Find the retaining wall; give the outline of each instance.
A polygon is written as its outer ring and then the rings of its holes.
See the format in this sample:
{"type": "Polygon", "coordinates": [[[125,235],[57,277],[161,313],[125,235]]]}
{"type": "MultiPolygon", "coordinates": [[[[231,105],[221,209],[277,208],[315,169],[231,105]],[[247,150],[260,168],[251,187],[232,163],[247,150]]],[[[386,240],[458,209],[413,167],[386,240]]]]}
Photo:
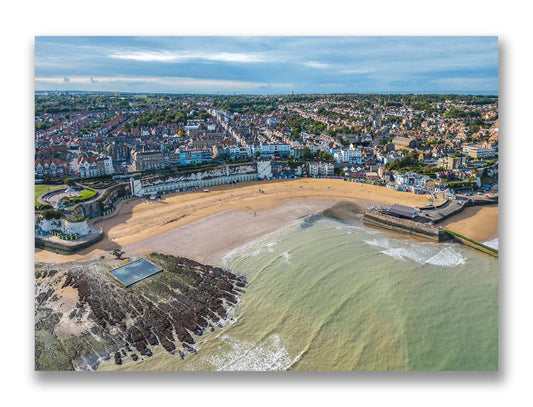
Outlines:
{"type": "Polygon", "coordinates": [[[67,254],[71,254],[88,247],[99,241],[103,239],[104,235],[103,231],[99,230],[101,231],[88,239],[86,238],[78,242],[74,241],[57,242],[37,235],[35,237],[35,247],[38,248],[58,253],[67,254]]]}

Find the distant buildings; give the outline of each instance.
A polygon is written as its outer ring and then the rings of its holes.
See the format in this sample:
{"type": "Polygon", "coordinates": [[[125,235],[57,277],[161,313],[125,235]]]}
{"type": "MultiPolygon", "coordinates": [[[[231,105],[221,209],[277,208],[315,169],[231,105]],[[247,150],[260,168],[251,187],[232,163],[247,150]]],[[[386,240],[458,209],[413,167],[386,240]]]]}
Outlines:
{"type": "MultiPolygon", "coordinates": [[[[400,175],[395,178],[390,169],[404,169],[433,174],[442,170],[461,174],[470,168],[487,165],[482,161],[497,156],[498,142],[497,98],[491,104],[479,104],[456,98],[426,101],[434,109],[429,113],[399,98],[387,103],[354,95],[339,97],[324,95],[301,96],[298,102],[279,96],[261,102],[260,111],[254,101],[239,100],[237,105],[220,110],[228,101],[215,96],[199,99],[194,95],[150,101],[139,95],[126,97],[128,104],[122,109],[84,97],[78,100],[79,113],[48,113],[49,105],[48,94],[36,98],[35,158],[35,178],[91,177],[138,171],[154,171],[187,165],[208,163],[213,160],[223,163],[234,161],[257,161],[258,169],[262,161],[273,160],[269,171],[257,171],[265,178],[282,176],[332,176],[335,168],[345,167],[346,177],[354,181],[393,182],[395,187],[419,188],[424,184],[422,175],[400,175]],[[479,130],[471,131],[471,118],[466,116],[450,117],[450,109],[458,109],[466,114],[474,111],[479,119],[479,130]],[[395,165],[387,170],[386,166],[396,160],[403,165],[395,165]],[[297,165],[300,173],[290,172],[297,165]]],[[[57,111],[71,106],[73,98],[54,95],[57,111]]]]}
{"type": "Polygon", "coordinates": [[[437,160],[437,165],[438,167],[442,167],[447,170],[454,170],[464,165],[465,161],[465,157],[445,156],[447,157],[442,157],[437,160]]]}
{"type": "Polygon", "coordinates": [[[415,138],[411,137],[402,137],[398,136],[393,139],[393,142],[395,149],[399,150],[416,147],[418,143],[417,142],[415,138]]]}
{"type": "Polygon", "coordinates": [[[480,146],[472,145],[467,145],[463,146],[463,152],[476,159],[487,159],[494,158],[495,156],[495,150],[492,148],[485,148],[480,146]]]}

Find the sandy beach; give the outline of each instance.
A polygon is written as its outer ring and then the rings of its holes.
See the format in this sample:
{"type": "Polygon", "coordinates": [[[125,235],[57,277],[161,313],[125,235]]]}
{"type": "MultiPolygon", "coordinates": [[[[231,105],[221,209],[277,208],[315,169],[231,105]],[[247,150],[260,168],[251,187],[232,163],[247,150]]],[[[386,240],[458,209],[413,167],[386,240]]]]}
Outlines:
{"type": "MultiPolygon", "coordinates": [[[[105,231],[104,240],[74,255],[61,255],[38,249],[35,250],[35,262],[54,263],[95,259],[104,256],[109,257],[112,250],[118,248],[126,252],[125,256],[136,256],[153,250],[185,256],[204,262],[215,255],[239,246],[248,241],[277,230],[302,217],[318,213],[341,201],[349,201],[364,207],[381,204],[390,205],[394,203],[410,206],[422,206],[431,201],[429,196],[396,191],[378,186],[326,179],[300,179],[244,183],[211,187],[208,192],[185,192],[163,196],[161,201],[145,201],[138,199],[124,202],[117,215],[107,219],[99,219],[94,222],[105,231]]],[[[481,211],[474,216],[463,213],[449,220],[449,228],[469,237],[468,231],[476,232],[479,227],[491,236],[497,234],[497,206],[494,211],[481,211]],[[496,219],[495,223],[485,221],[491,217],[496,219]]],[[[489,208],[468,208],[473,209],[493,209],[489,208]]]]}
{"type": "Polygon", "coordinates": [[[452,231],[479,242],[483,242],[491,240],[498,237],[498,205],[490,206],[478,206],[466,208],[460,213],[439,224],[452,231]]]}

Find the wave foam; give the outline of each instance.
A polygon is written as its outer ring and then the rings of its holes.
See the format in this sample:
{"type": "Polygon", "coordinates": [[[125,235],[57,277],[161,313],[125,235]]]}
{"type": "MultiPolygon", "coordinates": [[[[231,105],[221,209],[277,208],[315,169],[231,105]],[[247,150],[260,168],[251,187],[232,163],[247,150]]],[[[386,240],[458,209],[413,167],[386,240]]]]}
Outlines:
{"type": "Polygon", "coordinates": [[[495,239],[484,242],[482,243],[485,245],[494,249],[498,250],[499,248],[499,238],[495,238],[495,239]]]}
{"type": "Polygon", "coordinates": [[[399,260],[404,261],[410,260],[420,264],[430,264],[445,267],[454,267],[465,263],[465,258],[459,253],[449,246],[444,246],[440,244],[424,243],[416,243],[416,244],[398,240],[382,239],[364,240],[364,242],[371,246],[384,249],[379,252],[399,260]]]}
{"type": "Polygon", "coordinates": [[[218,371],[262,371],[285,370],[291,365],[292,361],[287,351],[282,345],[279,335],[273,334],[260,343],[256,344],[237,339],[226,334],[223,334],[218,338],[231,347],[230,351],[220,355],[211,356],[208,360],[218,371]]]}

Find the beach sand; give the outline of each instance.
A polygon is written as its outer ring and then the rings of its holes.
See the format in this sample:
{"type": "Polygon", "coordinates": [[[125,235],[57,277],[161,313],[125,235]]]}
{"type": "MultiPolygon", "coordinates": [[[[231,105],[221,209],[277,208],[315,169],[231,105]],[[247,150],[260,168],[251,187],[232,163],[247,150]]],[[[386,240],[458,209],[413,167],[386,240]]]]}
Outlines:
{"type": "MultiPolygon", "coordinates": [[[[108,219],[98,219],[94,222],[104,230],[105,236],[103,240],[88,248],[72,255],[61,255],[38,249],[35,250],[35,262],[52,263],[92,260],[103,256],[110,258],[110,252],[118,247],[125,252],[125,257],[136,256],[153,251],[185,256],[203,262],[216,255],[228,251],[260,236],[276,231],[299,218],[320,212],[344,200],[360,205],[364,210],[369,205],[391,205],[395,203],[410,206],[423,206],[432,200],[429,196],[396,191],[378,186],[327,179],[297,179],[242,183],[210,187],[208,192],[185,192],[163,196],[161,201],[145,201],[138,199],[123,202],[118,214],[108,219]]],[[[451,219],[462,223],[458,225],[450,224],[453,230],[470,237],[466,232],[481,227],[488,233],[491,226],[483,224],[485,217],[472,219],[465,216],[459,221],[457,217],[451,219]]],[[[497,233],[497,222],[491,235],[497,233]]]]}
{"type": "Polygon", "coordinates": [[[469,238],[482,243],[498,237],[498,205],[490,206],[478,206],[466,208],[460,213],[446,220],[438,225],[469,238]]]}

